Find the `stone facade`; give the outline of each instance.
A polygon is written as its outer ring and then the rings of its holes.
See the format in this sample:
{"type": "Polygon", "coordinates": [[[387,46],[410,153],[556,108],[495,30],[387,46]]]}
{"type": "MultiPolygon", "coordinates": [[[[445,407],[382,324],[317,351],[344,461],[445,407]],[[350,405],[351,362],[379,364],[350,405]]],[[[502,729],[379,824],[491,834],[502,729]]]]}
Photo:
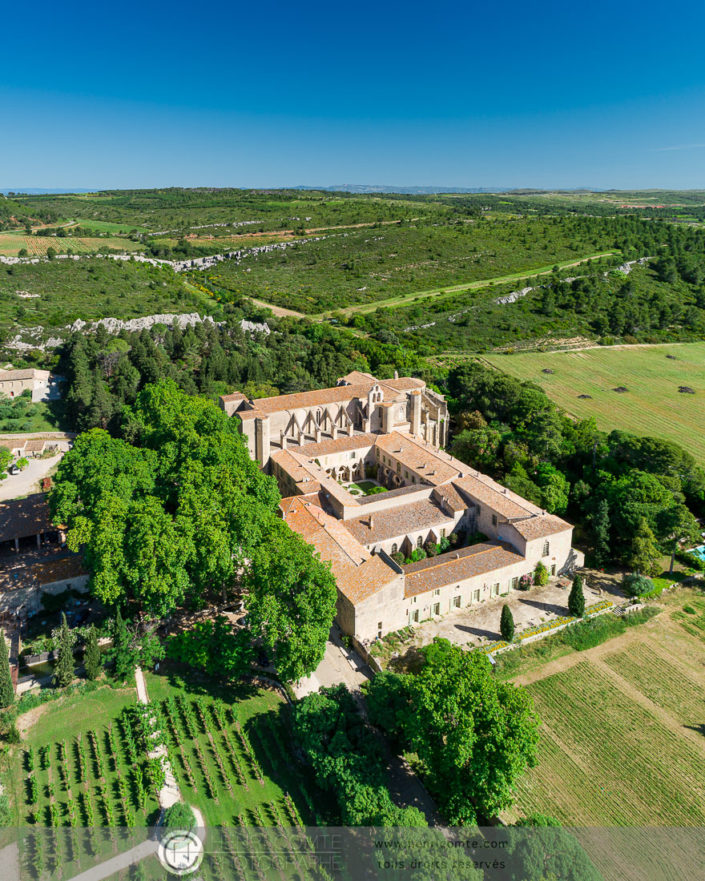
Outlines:
{"type": "Polygon", "coordinates": [[[330,389],[252,401],[239,394],[220,398],[225,413],[238,416],[252,456],[277,479],[282,494],[281,515],[330,564],[338,586],[337,620],[343,630],[364,644],[407,625],[516,590],[522,577],[531,576],[540,560],[554,577],[583,564],[582,554],[572,548],[572,526],[557,516],[551,515],[441,450],[447,438],[447,406],[442,396],[427,389],[421,380],[405,378],[383,381],[355,371],[330,389]],[[435,552],[440,544],[448,551],[407,565],[400,563],[420,547],[435,552]],[[485,538],[466,547],[468,538],[480,532],[485,538]]]}

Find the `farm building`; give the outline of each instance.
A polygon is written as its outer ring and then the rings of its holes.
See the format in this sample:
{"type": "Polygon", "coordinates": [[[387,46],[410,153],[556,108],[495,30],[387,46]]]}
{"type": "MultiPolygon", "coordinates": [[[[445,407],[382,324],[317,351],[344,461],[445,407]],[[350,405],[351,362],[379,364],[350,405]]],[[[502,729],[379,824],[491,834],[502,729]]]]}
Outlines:
{"type": "Polygon", "coordinates": [[[338,622],[343,630],[363,644],[410,624],[516,590],[541,561],[553,577],[583,564],[582,554],[572,548],[572,526],[557,516],[551,515],[439,449],[446,439],[447,407],[442,395],[428,391],[421,380],[409,378],[378,382],[374,377],[354,371],[332,389],[251,401],[239,394],[220,398],[225,411],[240,416],[251,454],[276,478],[282,492],[281,517],[330,563],[338,585],[338,622]],[[420,548],[430,552],[427,559],[408,561],[420,548]],[[470,543],[480,533],[484,540],[470,543]]]}
{"type": "Polygon", "coordinates": [[[25,391],[31,392],[33,402],[52,400],[60,398],[60,383],[64,380],[48,371],[34,368],[30,369],[4,370],[0,371],[0,394],[12,398],[20,396],[25,391]]]}

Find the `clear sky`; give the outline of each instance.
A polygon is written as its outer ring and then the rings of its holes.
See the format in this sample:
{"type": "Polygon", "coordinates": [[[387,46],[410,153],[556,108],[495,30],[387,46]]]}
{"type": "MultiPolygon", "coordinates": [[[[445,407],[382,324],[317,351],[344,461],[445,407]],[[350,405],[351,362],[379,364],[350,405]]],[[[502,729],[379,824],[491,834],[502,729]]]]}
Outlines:
{"type": "Polygon", "coordinates": [[[705,2],[701,0],[595,0],[591,2],[470,0],[329,2],[280,0],[102,3],[37,1],[2,5],[0,67],[0,187],[46,187],[263,186],[360,184],[504,187],[638,187],[705,188],[705,2]]]}

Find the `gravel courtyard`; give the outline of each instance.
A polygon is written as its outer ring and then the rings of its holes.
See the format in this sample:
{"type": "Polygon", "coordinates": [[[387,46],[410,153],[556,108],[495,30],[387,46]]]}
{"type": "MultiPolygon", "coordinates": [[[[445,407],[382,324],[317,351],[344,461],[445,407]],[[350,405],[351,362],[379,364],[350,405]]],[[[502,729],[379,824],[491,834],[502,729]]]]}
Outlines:
{"type": "MultiPolygon", "coordinates": [[[[513,591],[508,595],[488,600],[477,606],[467,607],[446,614],[442,617],[416,625],[413,638],[396,650],[402,654],[407,647],[427,645],[436,637],[443,637],[458,645],[480,645],[501,639],[499,629],[501,610],[504,603],[508,603],[512,610],[517,635],[526,629],[568,614],[567,605],[571,582],[568,578],[558,578],[543,587],[533,587],[528,591],[513,591]]],[[[589,606],[607,598],[618,603],[624,600],[617,577],[589,570],[583,573],[585,602],[589,606]]]]}

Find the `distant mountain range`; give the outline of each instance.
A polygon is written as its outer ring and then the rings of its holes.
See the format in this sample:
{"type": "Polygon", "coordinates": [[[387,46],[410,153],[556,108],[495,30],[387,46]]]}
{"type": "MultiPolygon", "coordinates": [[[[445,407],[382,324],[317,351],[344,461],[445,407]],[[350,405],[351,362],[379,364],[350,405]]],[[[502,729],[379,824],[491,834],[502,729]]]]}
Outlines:
{"type": "Polygon", "coordinates": [[[63,188],[38,188],[16,187],[0,188],[0,194],[6,195],[10,193],[17,195],[39,195],[85,193],[96,192],[98,188],[75,188],[71,189],[63,188]]]}
{"type": "Polygon", "coordinates": [[[502,187],[482,187],[468,188],[456,187],[410,186],[366,185],[345,184],[347,185],[315,186],[298,186],[293,189],[306,190],[317,190],[347,192],[360,194],[381,193],[416,194],[430,194],[471,193],[483,193],[506,192],[508,188],[502,187]]]}

